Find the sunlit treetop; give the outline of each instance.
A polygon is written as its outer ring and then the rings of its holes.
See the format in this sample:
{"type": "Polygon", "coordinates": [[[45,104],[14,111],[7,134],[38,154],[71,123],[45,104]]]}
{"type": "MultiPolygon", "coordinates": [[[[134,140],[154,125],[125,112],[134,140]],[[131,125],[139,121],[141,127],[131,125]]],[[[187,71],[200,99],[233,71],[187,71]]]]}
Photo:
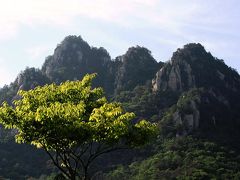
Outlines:
{"type": "Polygon", "coordinates": [[[29,143],[37,146],[38,147],[45,147],[50,150],[63,149],[70,148],[77,145],[94,141],[100,143],[112,144],[121,142],[130,145],[140,145],[145,143],[144,140],[147,133],[152,131],[155,126],[143,120],[136,124],[131,122],[135,117],[134,113],[125,112],[119,103],[109,103],[103,95],[103,91],[102,88],[91,88],[92,79],[97,75],[93,74],[84,76],[83,81],[68,81],[59,85],[53,84],[35,88],[35,89],[28,91],[19,91],[19,94],[22,98],[14,102],[14,107],[10,106],[5,102],[0,109],[0,114],[1,122],[8,128],[14,128],[18,130],[18,133],[16,137],[17,142],[22,143],[29,143]],[[143,135],[142,138],[135,136],[139,136],[143,135]]]}

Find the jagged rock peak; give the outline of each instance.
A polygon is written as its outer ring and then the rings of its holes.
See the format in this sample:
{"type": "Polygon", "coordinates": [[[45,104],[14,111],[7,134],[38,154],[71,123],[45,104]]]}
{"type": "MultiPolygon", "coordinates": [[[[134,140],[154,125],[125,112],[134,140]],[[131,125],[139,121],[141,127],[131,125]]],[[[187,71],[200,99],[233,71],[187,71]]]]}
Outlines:
{"type": "Polygon", "coordinates": [[[211,53],[207,52],[201,44],[190,43],[186,45],[182,48],[173,53],[171,60],[164,65],[157,73],[155,78],[152,82],[154,92],[155,91],[164,91],[168,90],[177,91],[183,91],[188,90],[195,87],[201,87],[221,89],[222,93],[228,89],[235,91],[240,88],[239,74],[231,68],[226,65],[223,61],[216,58],[211,55],[211,53]]]}
{"type": "Polygon", "coordinates": [[[196,86],[195,78],[192,65],[195,61],[200,61],[204,60],[207,56],[211,56],[212,58],[211,54],[206,52],[204,48],[201,44],[192,43],[186,45],[182,48],[177,49],[177,51],[173,53],[173,55],[170,61],[168,62],[157,72],[156,77],[152,82],[153,86],[153,91],[159,91],[157,90],[164,91],[168,90],[177,91],[182,91],[196,86]]]}
{"type": "Polygon", "coordinates": [[[130,47],[125,54],[125,56],[131,56],[129,57],[136,55],[140,56],[143,55],[147,55],[151,56],[151,51],[144,47],[138,46],[134,46],[136,47],[130,47]]]}
{"type": "Polygon", "coordinates": [[[87,42],[83,40],[81,36],[70,35],[70,36],[65,37],[63,41],[59,44],[58,44],[56,49],[60,48],[58,47],[65,48],[68,46],[72,46],[74,48],[78,47],[77,46],[77,44],[82,46],[82,47],[86,46],[84,47],[90,48],[90,47],[87,42]]]}
{"type": "Polygon", "coordinates": [[[176,52],[174,52],[170,62],[172,63],[176,63],[180,61],[194,61],[198,59],[199,60],[205,60],[207,56],[213,57],[212,56],[210,53],[206,52],[205,48],[199,43],[190,43],[185,45],[184,44],[183,48],[178,48],[176,52]]]}
{"type": "Polygon", "coordinates": [[[116,60],[122,62],[122,63],[126,63],[134,61],[138,61],[136,62],[147,60],[145,61],[150,61],[156,63],[156,60],[152,57],[151,52],[151,51],[144,47],[138,46],[139,45],[132,47],[128,48],[127,52],[123,55],[116,57],[116,60]]]}
{"type": "Polygon", "coordinates": [[[162,64],[157,62],[152,56],[150,51],[144,47],[136,46],[137,47],[133,47],[129,48],[125,54],[116,58],[116,63],[117,61],[118,65],[115,84],[117,91],[122,90],[127,90],[132,89],[137,85],[143,85],[145,84],[147,80],[151,80],[154,76],[162,64]]]}
{"type": "Polygon", "coordinates": [[[70,80],[81,79],[85,73],[90,73],[96,72],[98,73],[104,68],[101,68],[111,61],[111,58],[108,52],[103,48],[90,47],[89,44],[82,39],[81,36],[68,36],[57,46],[55,50],[53,55],[47,57],[42,67],[42,71],[53,81],[57,82],[61,82],[66,80],[70,80]]]}

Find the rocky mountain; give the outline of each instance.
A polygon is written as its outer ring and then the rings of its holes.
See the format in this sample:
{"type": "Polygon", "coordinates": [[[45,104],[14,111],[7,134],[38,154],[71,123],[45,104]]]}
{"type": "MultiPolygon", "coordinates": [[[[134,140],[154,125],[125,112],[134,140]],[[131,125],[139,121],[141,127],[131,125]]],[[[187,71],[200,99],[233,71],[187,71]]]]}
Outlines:
{"type": "Polygon", "coordinates": [[[55,50],[53,55],[47,57],[42,67],[42,72],[53,82],[60,83],[67,80],[74,80],[81,79],[85,74],[90,73],[99,73],[96,82],[95,80],[95,85],[104,87],[108,91],[112,91],[113,85],[113,80],[111,72],[111,68],[112,62],[109,54],[104,48],[100,48],[90,47],[87,42],[86,42],[79,36],[68,36],[59,44],[55,50]]]}
{"type": "MultiPolygon", "coordinates": [[[[216,58],[211,53],[206,51],[202,45],[193,43],[188,44],[174,52],[170,61],[164,63],[155,61],[148,49],[138,46],[129,48],[125,54],[112,59],[106,49],[101,48],[92,47],[79,36],[68,36],[57,46],[53,54],[47,57],[41,69],[31,68],[27,68],[19,74],[15,81],[10,84],[0,89],[0,102],[6,101],[10,102],[17,98],[16,94],[19,89],[28,90],[40,85],[51,83],[56,83],[58,84],[67,80],[75,80],[80,79],[87,73],[97,73],[98,75],[94,82],[94,86],[99,86],[103,87],[106,93],[107,97],[113,100],[122,102],[125,109],[135,112],[139,118],[145,118],[151,121],[159,124],[159,139],[154,143],[139,156],[135,153],[134,157],[131,155],[130,159],[143,159],[154,151],[159,145],[158,140],[171,138],[188,137],[190,134],[196,138],[203,138],[225,144],[227,146],[231,144],[238,146],[238,139],[240,136],[240,76],[235,70],[227,66],[224,61],[216,58]]],[[[1,154],[4,154],[4,144],[1,144],[3,148],[1,154]]],[[[29,175],[37,176],[30,172],[25,172],[29,175]]],[[[160,152],[161,156],[168,152],[160,152]]],[[[19,172],[23,178],[24,172],[19,172]]],[[[23,152],[22,145],[19,150],[23,152]]],[[[0,174],[4,174],[2,171],[0,167],[0,174]]],[[[193,147],[196,152],[198,147],[193,147]]],[[[233,160],[229,161],[225,160],[231,164],[233,160]]],[[[0,138],[4,139],[3,134],[0,138]]],[[[222,168],[221,164],[218,168],[222,168]]],[[[13,170],[17,171],[17,167],[13,170]]]]}
{"type": "Polygon", "coordinates": [[[143,47],[131,47],[125,54],[114,59],[112,59],[106,49],[102,47],[98,48],[92,47],[79,36],[68,36],[56,47],[54,54],[47,57],[41,69],[31,68],[27,68],[19,74],[15,81],[8,86],[4,86],[0,91],[0,102],[6,100],[9,102],[13,100],[18,90],[23,89],[28,90],[39,85],[41,86],[48,83],[56,83],[58,84],[67,80],[78,80],[88,73],[98,73],[97,77],[94,81],[94,86],[99,86],[103,87],[107,95],[111,96],[116,92],[122,90],[131,90],[138,85],[144,85],[147,81],[151,81],[157,71],[162,65],[164,63],[158,63],[152,56],[150,51],[143,47]]]}
{"type": "Polygon", "coordinates": [[[105,175],[105,179],[240,179],[240,163],[239,158],[240,150],[239,138],[240,122],[240,76],[235,70],[227,66],[223,61],[214,57],[200,44],[190,43],[173,53],[171,60],[165,63],[158,71],[152,80],[152,84],[144,87],[140,85],[130,92],[122,92],[117,96],[117,100],[122,101],[128,109],[134,111],[138,116],[146,118],[158,123],[159,127],[159,135],[156,141],[152,145],[150,149],[154,149],[153,155],[125,166],[120,166],[113,171],[105,175]]]}
{"type": "Polygon", "coordinates": [[[158,62],[152,57],[151,52],[147,49],[143,47],[137,46],[138,47],[133,47],[129,48],[126,54],[117,57],[115,62],[119,63],[118,64],[118,67],[116,75],[115,83],[115,87],[117,91],[132,90],[138,85],[144,85],[147,81],[152,79],[156,73],[163,64],[162,62],[158,62]]]}
{"type": "Polygon", "coordinates": [[[194,130],[202,129],[206,134],[207,130],[223,132],[223,130],[233,133],[233,127],[235,127],[236,133],[240,127],[240,114],[238,113],[240,97],[240,76],[236,71],[229,67],[221,60],[214,57],[208,52],[206,52],[203,46],[199,44],[187,44],[182,49],[178,49],[173,55],[170,61],[165,64],[157,73],[155,78],[152,82],[153,86],[153,91],[157,93],[163,91],[167,91],[180,92],[181,96],[180,97],[172,109],[172,115],[170,119],[174,122],[179,129],[177,134],[185,134],[194,130]]]}
{"type": "MultiPolygon", "coordinates": [[[[175,134],[185,134],[195,129],[216,129],[228,125],[234,127],[239,126],[239,122],[240,116],[238,112],[240,99],[240,76],[235,70],[227,66],[223,61],[216,58],[206,51],[202,45],[193,43],[187,45],[173,53],[171,60],[165,63],[157,62],[152,56],[150,51],[143,47],[138,46],[129,48],[125,54],[117,57],[112,60],[108,52],[103,48],[92,47],[79,36],[67,36],[55,49],[54,54],[47,57],[41,69],[27,68],[21,72],[13,83],[0,89],[0,99],[2,103],[5,99],[10,102],[16,98],[17,91],[21,89],[28,90],[40,85],[54,82],[59,83],[69,80],[81,79],[87,73],[97,73],[98,75],[94,82],[94,86],[99,86],[103,87],[108,97],[114,97],[114,99],[129,103],[131,100],[134,105],[129,110],[139,111],[139,115],[148,118],[155,116],[155,120],[159,121],[171,106],[175,111],[171,120],[175,121],[176,126],[180,127],[184,125],[183,131],[175,134]],[[192,92],[197,92],[197,98],[192,99],[192,92]],[[132,98],[123,98],[124,95],[132,98]],[[189,95],[190,100],[186,100],[189,95]],[[185,112],[184,108],[189,109],[185,112]],[[179,104],[185,108],[179,107],[179,104]]],[[[230,127],[224,129],[231,129],[230,127]]]]}
{"type": "Polygon", "coordinates": [[[184,91],[196,87],[205,87],[219,89],[220,91],[229,90],[233,92],[237,92],[240,88],[240,80],[239,75],[236,71],[224,64],[223,60],[220,60],[212,56],[211,53],[207,52],[201,44],[192,44],[194,43],[185,45],[182,49],[178,49],[173,55],[170,61],[166,63],[164,67],[157,72],[156,77],[153,81],[153,91],[164,91],[168,90],[179,91],[184,91]]]}

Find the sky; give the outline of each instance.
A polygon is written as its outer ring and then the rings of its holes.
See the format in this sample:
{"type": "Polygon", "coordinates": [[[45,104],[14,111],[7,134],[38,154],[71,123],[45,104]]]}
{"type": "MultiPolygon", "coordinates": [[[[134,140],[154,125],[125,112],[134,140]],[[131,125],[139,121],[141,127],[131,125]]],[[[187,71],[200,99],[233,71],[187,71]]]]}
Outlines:
{"type": "Polygon", "coordinates": [[[176,49],[181,47],[185,44],[194,42],[202,44],[206,50],[211,52],[213,56],[224,59],[225,63],[240,72],[240,32],[240,0],[234,0],[163,0],[55,0],[0,0],[0,87],[14,81],[18,74],[27,67],[32,67],[41,68],[44,61],[47,56],[53,54],[55,48],[67,35],[79,35],[92,46],[106,48],[113,60],[117,56],[125,53],[129,47],[138,45],[146,47],[151,51],[154,58],[158,61],[165,61],[169,60],[176,49]]]}

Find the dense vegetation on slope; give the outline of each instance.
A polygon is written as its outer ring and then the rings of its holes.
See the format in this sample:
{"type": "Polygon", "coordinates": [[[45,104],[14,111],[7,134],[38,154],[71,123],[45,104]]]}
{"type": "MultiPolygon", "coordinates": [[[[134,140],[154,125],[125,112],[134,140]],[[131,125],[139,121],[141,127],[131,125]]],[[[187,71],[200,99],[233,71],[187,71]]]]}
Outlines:
{"type": "Polygon", "coordinates": [[[156,150],[156,154],[142,161],[137,161],[127,166],[120,165],[117,169],[103,176],[107,179],[113,180],[128,179],[138,180],[153,179],[240,179],[240,158],[235,151],[230,151],[223,147],[211,142],[204,140],[197,139],[192,137],[182,137],[180,138],[166,139],[158,146],[156,150]]]}
{"type": "Polygon", "coordinates": [[[17,144],[12,140],[11,140],[7,142],[0,142],[0,176],[0,180],[1,178],[2,177],[8,179],[8,178],[13,179],[27,179],[31,177],[39,177],[44,174],[50,174],[50,173],[55,171],[55,168],[49,159],[42,150],[37,150],[29,145],[17,144]]]}
{"type": "MultiPolygon", "coordinates": [[[[0,102],[6,101],[10,102],[18,98],[15,93],[20,89],[29,89],[52,82],[58,83],[68,80],[74,80],[82,78],[85,73],[98,72],[98,76],[93,86],[100,86],[105,89],[107,97],[113,101],[120,101],[127,111],[133,111],[138,117],[159,123],[159,141],[142,150],[141,153],[131,152],[126,153],[125,157],[120,154],[116,156],[106,157],[106,165],[103,170],[105,178],[144,179],[164,178],[169,179],[207,179],[211,178],[224,179],[238,179],[240,146],[238,142],[240,125],[240,76],[235,70],[227,66],[223,61],[214,57],[199,44],[188,44],[174,52],[170,61],[165,63],[158,62],[151,56],[151,52],[143,47],[132,47],[123,55],[113,60],[105,49],[92,47],[80,37],[74,36],[69,36],[60,43],[55,50],[53,55],[47,57],[42,69],[28,68],[20,74],[13,83],[0,89],[0,102]],[[124,165],[113,171],[116,164],[120,163],[118,156],[124,164],[138,160],[130,165],[124,165]],[[110,174],[105,173],[112,169],[110,174]]],[[[16,168],[15,173],[22,177],[26,175],[37,177],[39,169],[22,172],[16,168]]],[[[7,149],[3,141],[1,152],[6,160],[7,149]]],[[[41,172],[44,174],[48,173],[47,166],[43,162],[41,172]]],[[[19,151],[23,152],[21,157],[25,157],[23,147],[19,147],[19,151]]],[[[22,169],[28,169],[27,164],[22,164],[22,169]]],[[[10,133],[2,133],[1,139],[10,133]]],[[[35,156],[37,152],[26,153],[35,156]]],[[[9,163],[15,159],[8,158],[9,163]]],[[[19,161],[25,162],[20,156],[19,161]]]]}

